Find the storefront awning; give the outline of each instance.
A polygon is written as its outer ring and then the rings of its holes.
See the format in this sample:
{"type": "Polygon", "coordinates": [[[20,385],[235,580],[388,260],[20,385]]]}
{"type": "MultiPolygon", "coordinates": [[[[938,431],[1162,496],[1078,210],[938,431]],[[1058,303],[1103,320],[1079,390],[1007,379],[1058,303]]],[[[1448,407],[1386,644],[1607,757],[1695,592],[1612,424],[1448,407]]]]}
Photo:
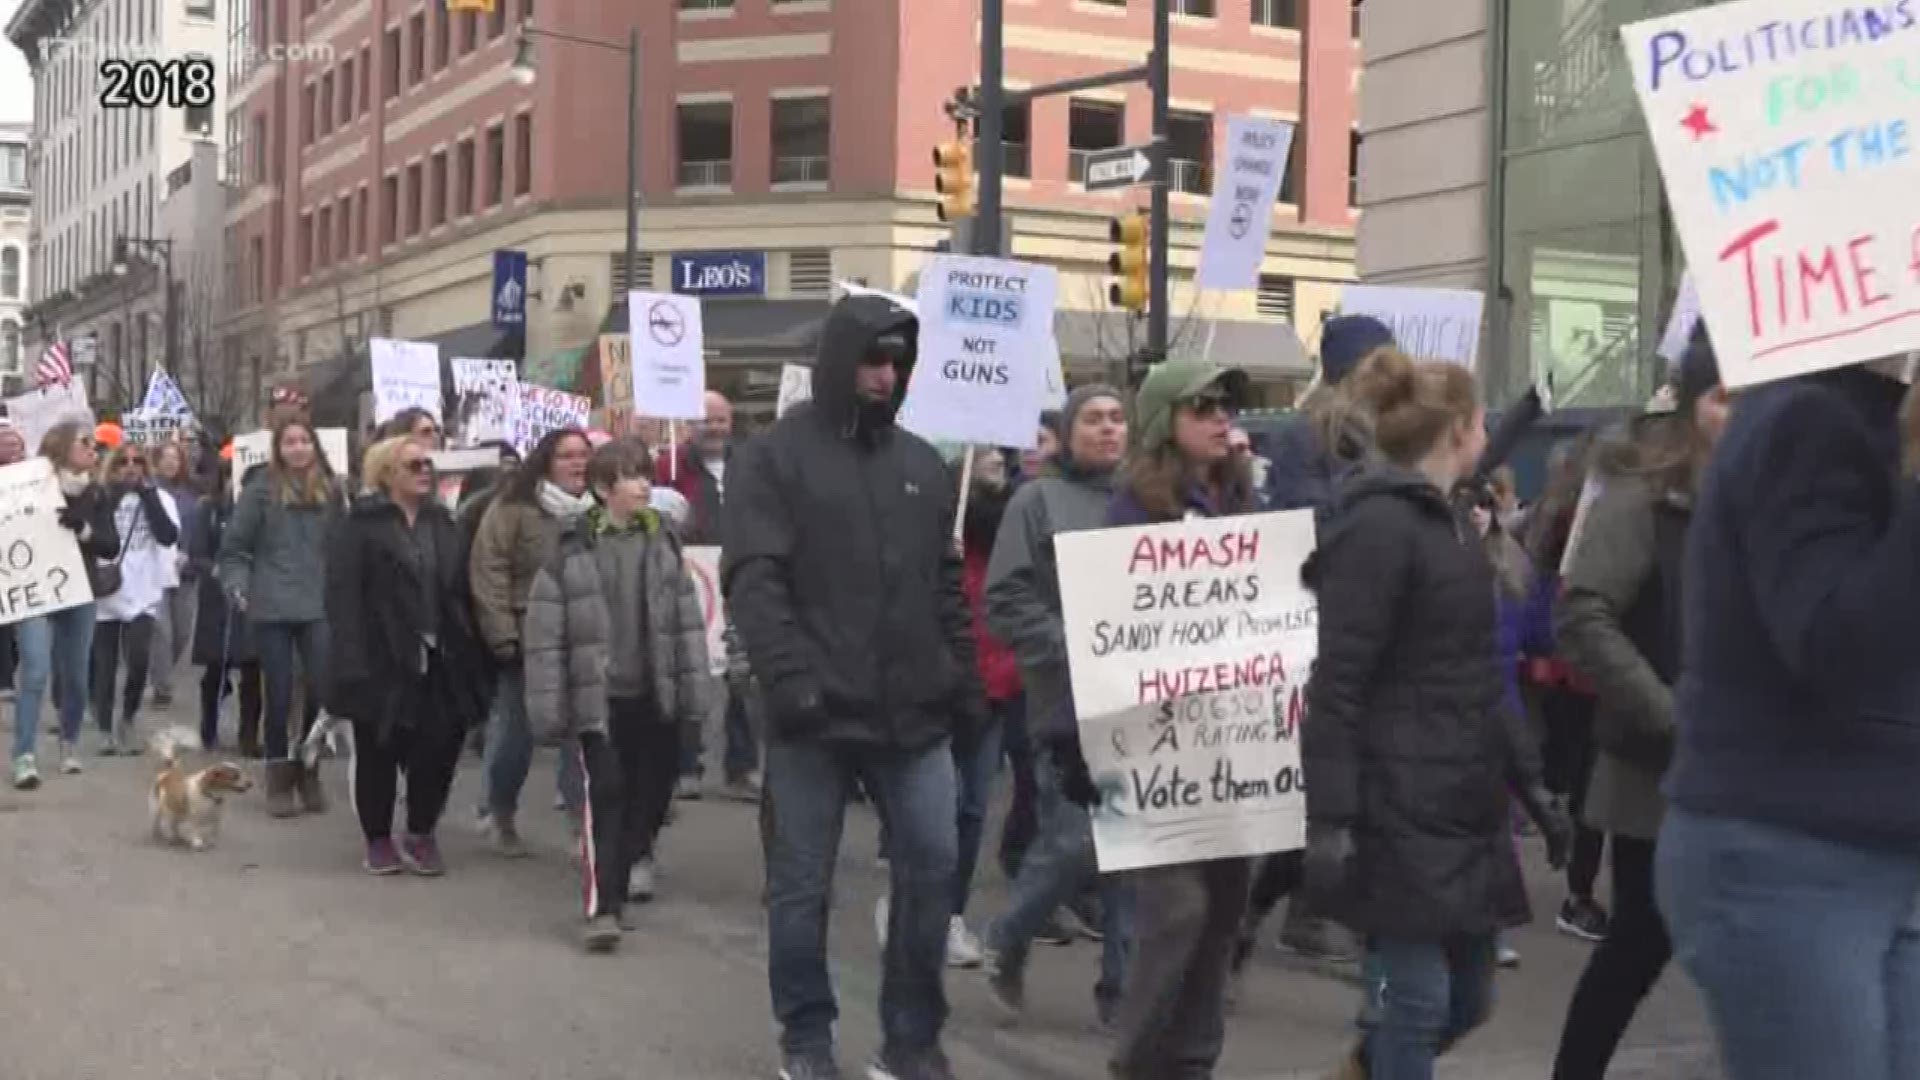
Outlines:
{"type": "MultiPolygon", "coordinates": [[[[701,305],[705,352],[710,365],[722,366],[775,362],[811,362],[819,333],[832,304],[828,299],[712,300],[701,305]]],[[[599,333],[626,333],[629,325],[626,305],[623,299],[611,307],[599,333]]]]}

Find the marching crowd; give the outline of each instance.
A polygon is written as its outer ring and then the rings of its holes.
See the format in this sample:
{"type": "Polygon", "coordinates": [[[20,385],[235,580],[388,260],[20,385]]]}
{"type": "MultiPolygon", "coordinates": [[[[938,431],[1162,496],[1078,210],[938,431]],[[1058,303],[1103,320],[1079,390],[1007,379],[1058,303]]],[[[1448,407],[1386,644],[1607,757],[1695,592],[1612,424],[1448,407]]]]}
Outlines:
{"type": "Polygon", "coordinates": [[[704,755],[698,732],[724,693],[724,790],[760,802],[770,987],[785,1080],[833,1080],[837,1008],[826,947],[833,874],[848,804],[864,798],[879,814],[891,886],[875,917],[885,948],[876,1079],[941,1080],[947,967],[983,967],[993,1001],[1017,1019],[1034,942],[1079,932],[1102,940],[1093,1008],[1112,1038],[1109,1074],[1127,1080],[1192,1080],[1213,1075],[1236,982],[1272,909],[1288,898],[1287,944],[1360,969],[1357,1039],[1335,1077],[1416,1080],[1490,1013],[1503,932],[1530,919],[1519,838],[1536,834],[1568,879],[1558,927],[1597,945],[1570,1001],[1552,1076],[1601,1078],[1640,1002],[1674,957],[1703,991],[1733,1079],[1920,1076],[1920,815],[1909,793],[1920,753],[1920,672],[1904,654],[1920,629],[1920,425],[1895,364],[1787,379],[1730,400],[1702,329],[1645,413],[1559,446],[1543,494],[1524,508],[1488,446],[1486,407],[1466,367],[1409,360],[1380,322],[1353,315],[1326,324],[1318,383],[1262,455],[1235,423],[1247,380],[1234,369],[1187,358],[1155,364],[1138,387],[1078,386],[1025,455],[978,450],[964,470],[894,422],[917,351],[915,318],[883,296],[838,302],[822,333],[809,401],[751,439],[736,440],[724,398],[684,447],[561,429],[443,505],[430,456],[441,436],[430,413],[404,412],[371,435],[351,478],[324,454],[298,400],[275,402],[270,461],[241,478],[210,448],[101,446],[90,428],[62,424],[31,449],[0,425],[0,465],[38,449],[55,467],[97,600],[12,626],[15,787],[37,787],[42,709],[57,702],[59,770],[73,773],[89,702],[102,754],[137,753],[142,702],[166,703],[182,656],[202,667],[202,741],[219,746],[221,702],[238,692],[241,752],[264,759],[267,810],[284,817],[328,807],[320,773],[297,749],[322,710],[353,725],[352,795],[370,874],[445,872],[435,835],[469,736],[484,743],[483,819],[499,855],[525,856],[517,818],[536,745],[561,744],[556,797],[581,836],[582,948],[606,953],[639,926],[628,903],[653,896],[656,840],[704,755]],[[1320,539],[1302,577],[1319,601],[1319,646],[1301,732],[1308,818],[1305,850],[1101,874],[1091,824],[1103,801],[1079,744],[1054,539],[1067,532],[1289,509],[1313,510],[1320,539]],[[1011,892],[990,918],[968,913],[993,791],[1004,775],[1013,797],[997,852],[1011,892]],[[711,657],[685,546],[720,545],[728,656],[711,657]],[[1611,910],[1594,893],[1602,858],[1611,865],[1611,910]]]}

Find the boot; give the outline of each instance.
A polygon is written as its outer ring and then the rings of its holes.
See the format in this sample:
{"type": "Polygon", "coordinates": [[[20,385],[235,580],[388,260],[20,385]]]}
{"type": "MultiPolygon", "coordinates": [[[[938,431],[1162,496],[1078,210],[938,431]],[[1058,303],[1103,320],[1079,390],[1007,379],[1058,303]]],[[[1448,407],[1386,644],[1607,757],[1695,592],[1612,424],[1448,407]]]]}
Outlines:
{"type": "Polygon", "coordinates": [[[300,814],[300,809],[296,801],[296,792],[300,782],[301,766],[299,762],[292,760],[268,761],[265,766],[266,778],[266,811],[273,818],[288,818],[300,814]]]}
{"type": "Polygon", "coordinates": [[[317,765],[309,767],[296,763],[298,768],[296,783],[296,794],[304,812],[315,814],[325,813],[329,805],[319,769],[317,765]]]}

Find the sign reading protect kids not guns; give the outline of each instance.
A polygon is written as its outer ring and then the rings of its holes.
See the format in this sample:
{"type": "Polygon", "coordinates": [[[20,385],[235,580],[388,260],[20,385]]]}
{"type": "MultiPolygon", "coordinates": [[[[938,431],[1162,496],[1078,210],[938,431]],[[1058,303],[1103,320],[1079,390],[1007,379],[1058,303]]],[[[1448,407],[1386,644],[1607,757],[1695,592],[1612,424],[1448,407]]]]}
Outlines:
{"type": "Polygon", "coordinates": [[[1304,844],[1305,794],[1298,737],[1308,672],[1317,652],[1318,602],[1300,583],[1301,566],[1316,544],[1312,511],[1288,512],[1061,534],[1055,539],[1074,702],[1084,757],[1102,800],[1091,815],[1100,869],[1112,871],[1296,849],[1304,844]]]}
{"type": "Polygon", "coordinates": [[[1726,383],[1743,386],[1920,349],[1920,146],[1920,0],[1837,3],[1832,0],[1743,0],[1625,26],[1622,33],[1679,232],[1726,383]]]}

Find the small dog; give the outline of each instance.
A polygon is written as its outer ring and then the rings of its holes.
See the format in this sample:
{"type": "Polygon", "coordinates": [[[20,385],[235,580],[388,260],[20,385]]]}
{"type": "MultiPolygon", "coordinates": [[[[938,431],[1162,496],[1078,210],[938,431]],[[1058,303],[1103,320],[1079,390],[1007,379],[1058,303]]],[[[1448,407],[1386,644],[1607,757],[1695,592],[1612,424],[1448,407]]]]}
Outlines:
{"type": "Polygon", "coordinates": [[[160,842],[184,843],[197,852],[208,849],[218,837],[225,795],[247,793],[253,785],[238,765],[225,761],[188,774],[179,761],[182,750],[197,749],[200,744],[191,729],[171,728],[156,736],[154,748],[161,767],[153,782],[150,797],[153,838],[160,842]]]}

